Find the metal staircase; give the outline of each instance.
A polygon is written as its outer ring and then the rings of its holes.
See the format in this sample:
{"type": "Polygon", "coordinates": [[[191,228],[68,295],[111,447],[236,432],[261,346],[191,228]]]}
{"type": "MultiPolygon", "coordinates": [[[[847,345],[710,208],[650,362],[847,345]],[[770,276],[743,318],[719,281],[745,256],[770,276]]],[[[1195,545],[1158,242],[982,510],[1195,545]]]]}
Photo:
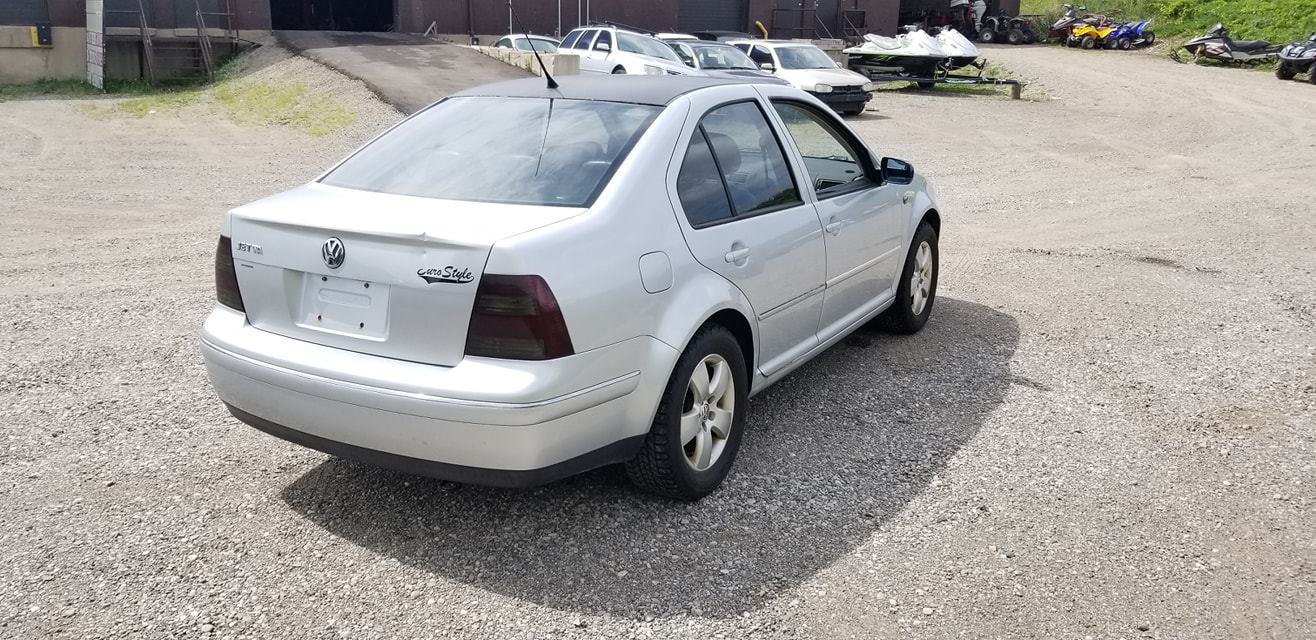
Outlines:
{"type": "MultiPolygon", "coordinates": [[[[157,84],[164,80],[203,81],[212,79],[222,55],[216,55],[215,39],[232,48],[240,39],[231,0],[193,0],[195,27],[194,36],[163,37],[151,26],[149,16],[156,15],[148,0],[120,0],[113,3],[121,8],[105,8],[105,14],[123,16],[136,31],[141,50],[141,71],[143,80],[151,84],[157,84]],[[219,35],[211,34],[217,30],[219,35]]],[[[178,0],[169,0],[177,9],[178,0]]]]}

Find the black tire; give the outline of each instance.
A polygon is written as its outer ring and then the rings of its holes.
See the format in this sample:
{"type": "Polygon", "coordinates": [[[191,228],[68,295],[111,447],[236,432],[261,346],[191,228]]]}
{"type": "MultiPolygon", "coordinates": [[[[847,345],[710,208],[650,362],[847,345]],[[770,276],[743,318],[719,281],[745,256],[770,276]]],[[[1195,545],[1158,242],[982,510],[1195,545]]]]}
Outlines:
{"type": "Polygon", "coordinates": [[[1098,44],[1096,40],[1093,36],[1088,35],[1083,37],[1080,41],[1080,45],[1082,49],[1088,50],[1092,50],[1096,48],[1098,44]]]}
{"type": "Polygon", "coordinates": [[[1155,32],[1151,31],[1145,31],[1142,35],[1142,46],[1151,46],[1155,44],[1156,40],[1156,36],[1155,32]]]}
{"type": "Polygon", "coordinates": [[[1024,35],[1022,31],[1018,29],[1011,29],[1007,32],[1006,39],[1007,43],[1013,45],[1019,45],[1024,43],[1024,35]]]}
{"type": "Polygon", "coordinates": [[[891,332],[909,335],[916,333],[924,327],[930,317],[936,297],[937,280],[939,275],[939,254],[937,233],[930,224],[923,222],[919,227],[914,236],[901,274],[895,302],[878,318],[880,328],[891,332]],[[919,249],[925,241],[930,246],[932,265],[928,297],[920,313],[915,314],[912,303],[912,278],[919,249]]]}
{"type": "Polygon", "coordinates": [[[1276,65],[1275,72],[1276,77],[1280,80],[1291,80],[1296,76],[1296,72],[1292,69],[1283,61],[1279,61],[1276,65]]]}
{"type": "Polygon", "coordinates": [[[1024,31],[1024,39],[1023,44],[1030,45],[1038,42],[1038,38],[1037,34],[1032,31],[1024,31]]]}
{"type": "Polygon", "coordinates": [[[1316,85],[1316,62],[1312,62],[1314,63],[1309,67],[1308,72],[1308,82],[1311,84],[1316,85]]]}
{"type": "Polygon", "coordinates": [[[632,482],[644,491],[679,500],[695,501],[716,490],[729,472],[741,442],[744,418],[747,409],[749,384],[747,366],[739,343],[726,328],[716,325],[707,325],[697,332],[678,360],[661,399],[652,426],[635,458],[625,464],[626,473],[632,482]],[[694,370],[709,356],[717,354],[730,366],[734,388],[734,404],[730,429],[721,453],[708,469],[698,471],[686,461],[686,453],[679,437],[681,415],[686,408],[687,388],[694,370]]]}
{"type": "Polygon", "coordinates": [[[1120,50],[1128,50],[1132,48],[1132,42],[1131,38],[1127,37],[1120,37],[1116,43],[1116,47],[1120,50]]]}
{"type": "Polygon", "coordinates": [[[997,41],[997,33],[990,27],[985,26],[978,34],[979,41],[983,43],[992,43],[997,41]]]}
{"type": "Polygon", "coordinates": [[[844,115],[852,116],[856,116],[860,115],[865,111],[865,107],[861,104],[860,106],[852,107],[845,109],[843,112],[844,115]]]}
{"type": "Polygon", "coordinates": [[[611,71],[611,74],[619,74],[623,75],[628,73],[625,68],[621,66],[618,66],[611,71]]]}
{"type": "Polygon", "coordinates": [[[934,88],[936,83],[932,81],[917,81],[916,86],[920,89],[925,90],[934,88]]]}
{"type": "Polygon", "coordinates": [[[1065,42],[1066,45],[1072,48],[1078,47],[1081,41],[1072,35],[1066,37],[1065,42]]]}

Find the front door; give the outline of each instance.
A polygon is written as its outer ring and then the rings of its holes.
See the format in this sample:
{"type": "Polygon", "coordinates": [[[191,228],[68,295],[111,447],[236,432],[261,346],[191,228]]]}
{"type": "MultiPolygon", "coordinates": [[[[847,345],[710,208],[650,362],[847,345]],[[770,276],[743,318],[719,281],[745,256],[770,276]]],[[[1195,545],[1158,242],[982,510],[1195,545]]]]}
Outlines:
{"type": "Polygon", "coordinates": [[[813,207],[804,201],[781,144],[770,125],[762,101],[746,96],[745,87],[729,86],[722,90],[701,92],[693,99],[691,114],[701,114],[688,123],[668,181],[687,224],[682,227],[688,245],[699,263],[727,278],[742,291],[752,307],[759,327],[759,369],[766,377],[790,364],[816,345],[826,265],[821,226],[813,207]]]}
{"type": "Polygon", "coordinates": [[[773,107],[802,159],[809,186],[815,195],[818,216],[823,226],[826,251],[826,292],[818,333],[823,341],[849,328],[859,319],[894,294],[893,286],[902,261],[900,253],[904,226],[909,208],[904,186],[883,184],[879,173],[866,149],[831,112],[797,100],[773,98],[773,107]]]}

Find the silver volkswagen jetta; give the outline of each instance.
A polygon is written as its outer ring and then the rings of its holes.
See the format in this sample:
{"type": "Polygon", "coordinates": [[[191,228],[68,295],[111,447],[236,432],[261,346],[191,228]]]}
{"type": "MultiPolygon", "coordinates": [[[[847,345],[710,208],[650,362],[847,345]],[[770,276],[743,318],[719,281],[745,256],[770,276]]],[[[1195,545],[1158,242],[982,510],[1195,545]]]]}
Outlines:
{"type": "Polygon", "coordinates": [[[619,461],[640,488],[691,501],[714,491],[729,471],[744,431],[747,400],[873,318],[909,334],[925,325],[935,299],[940,219],[930,185],[905,162],[878,158],[821,101],[790,87],[704,78],[572,77],[550,90],[538,78],[486,85],[447,98],[390,129],[310,184],[233,210],[226,217],[216,256],[217,304],[204,326],[201,344],[212,384],[235,417],[263,431],[324,452],[415,473],[490,485],[525,487],[619,461]]]}

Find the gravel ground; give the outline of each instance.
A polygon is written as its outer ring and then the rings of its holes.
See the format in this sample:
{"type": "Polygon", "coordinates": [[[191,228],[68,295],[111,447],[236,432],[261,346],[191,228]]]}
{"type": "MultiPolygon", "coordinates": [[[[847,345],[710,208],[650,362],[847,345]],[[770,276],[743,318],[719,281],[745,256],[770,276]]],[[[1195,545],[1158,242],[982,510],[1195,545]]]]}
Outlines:
{"type": "Polygon", "coordinates": [[[1306,638],[1316,629],[1316,269],[1311,178],[1316,152],[1311,87],[1258,73],[1180,66],[1149,56],[1033,48],[993,48],[989,57],[1036,81],[1022,103],[983,94],[885,92],[855,125],[884,154],[906,158],[937,182],[946,211],[941,296],[931,324],[917,337],[857,334],[756,400],[737,466],[722,491],[692,506],[637,495],[613,468],[524,492],[457,486],[336,460],[265,436],[230,419],[208,388],[195,337],[212,299],[212,251],[225,208],[300,183],[398,117],[359,84],[301,59],[272,59],[260,73],[298,79],[336,95],[359,114],[350,130],[319,139],[278,127],[241,127],[201,109],[143,119],[90,118],[78,99],[0,103],[0,196],[7,205],[0,231],[0,550],[0,637],[289,638],[717,638],[762,637],[1306,638]]]}

